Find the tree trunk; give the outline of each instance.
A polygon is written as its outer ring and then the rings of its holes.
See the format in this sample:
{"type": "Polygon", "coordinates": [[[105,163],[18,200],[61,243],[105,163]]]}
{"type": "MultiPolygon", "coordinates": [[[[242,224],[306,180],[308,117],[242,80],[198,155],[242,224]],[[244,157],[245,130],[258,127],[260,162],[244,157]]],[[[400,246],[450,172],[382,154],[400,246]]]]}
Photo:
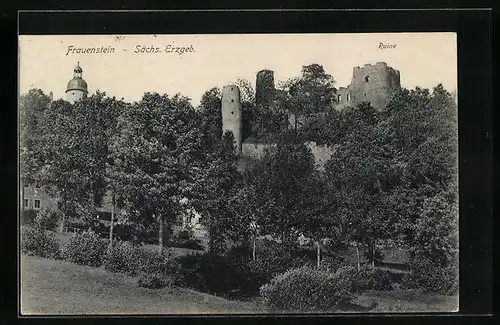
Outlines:
{"type": "Polygon", "coordinates": [[[163,234],[164,230],[163,223],[163,219],[160,215],[158,218],[159,226],[159,252],[162,253],[163,251],[163,234]]]}
{"type": "Polygon", "coordinates": [[[65,224],[65,211],[66,213],[65,204],[63,200],[61,203],[61,220],[60,225],[59,232],[64,232],[65,224]]]}
{"type": "Polygon", "coordinates": [[[253,241],[252,257],[253,261],[257,260],[256,259],[256,239],[254,236],[253,241]]]}
{"type": "Polygon", "coordinates": [[[111,217],[110,228],[109,247],[111,248],[113,244],[113,235],[114,227],[115,209],[115,194],[113,190],[112,196],[112,200],[111,217]]]}
{"type": "Polygon", "coordinates": [[[317,245],[317,268],[319,269],[321,265],[321,253],[320,242],[318,239],[316,243],[317,245]]]}
{"type": "Polygon", "coordinates": [[[375,266],[375,242],[373,239],[371,247],[372,252],[371,256],[372,254],[372,268],[376,267],[375,266]]]}
{"type": "Polygon", "coordinates": [[[359,273],[360,269],[360,256],[359,251],[358,244],[359,243],[355,242],[356,251],[357,263],[357,270],[359,273]]]}

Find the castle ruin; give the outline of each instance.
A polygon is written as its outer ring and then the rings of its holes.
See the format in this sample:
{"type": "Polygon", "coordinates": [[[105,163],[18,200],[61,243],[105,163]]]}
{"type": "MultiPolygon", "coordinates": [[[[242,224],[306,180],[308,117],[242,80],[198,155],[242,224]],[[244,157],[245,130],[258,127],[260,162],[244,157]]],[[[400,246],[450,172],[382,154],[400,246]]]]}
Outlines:
{"type": "MultiPolygon", "coordinates": [[[[348,106],[355,107],[364,102],[368,102],[375,108],[381,110],[385,108],[393,93],[401,88],[399,71],[390,67],[384,62],[378,62],[374,64],[366,64],[362,67],[354,67],[351,82],[347,87],[341,87],[337,90],[334,108],[340,110],[348,106]]],[[[242,113],[239,88],[235,85],[224,86],[222,92],[222,104],[223,132],[232,131],[235,138],[237,154],[244,158],[260,158],[263,154],[265,149],[273,146],[268,144],[252,144],[242,142],[242,113]]],[[[278,97],[280,90],[275,88],[273,71],[266,69],[258,72],[256,76],[256,104],[271,110],[278,97]]],[[[311,149],[318,165],[323,166],[333,153],[333,149],[326,146],[320,146],[312,141],[306,145],[311,149]]]]}
{"type": "Polygon", "coordinates": [[[377,62],[375,65],[367,64],[362,67],[354,67],[351,82],[347,87],[340,87],[337,92],[336,107],[339,109],[349,106],[356,106],[364,102],[369,102],[375,108],[379,109],[384,109],[393,93],[401,88],[400,79],[400,72],[390,67],[384,62],[377,62]]]}

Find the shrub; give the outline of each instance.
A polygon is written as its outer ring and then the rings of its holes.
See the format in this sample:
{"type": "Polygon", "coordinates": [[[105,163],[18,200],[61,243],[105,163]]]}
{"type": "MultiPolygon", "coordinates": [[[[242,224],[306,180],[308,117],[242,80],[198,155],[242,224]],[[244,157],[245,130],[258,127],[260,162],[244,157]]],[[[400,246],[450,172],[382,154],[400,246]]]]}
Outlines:
{"type": "Polygon", "coordinates": [[[28,210],[24,210],[21,215],[21,225],[26,226],[34,226],[35,222],[36,214],[37,216],[37,210],[30,209],[28,210]]]}
{"type": "Polygon", "coordinates": [[[458,288],[459,284],[458,279],[458,266],[443,267],[437,266],[429,259],[417,259],[411,262],[412,273],[403,278],[403,285],[408,288],[421,288],[428,292],[438,293],[448,295],[453,295],[458,293],[458,288]]]}
{"type": "Polygon", "coordinates": [[[129,244],[122,242],[116,242],[113,246],[107,250],[103,260],[103,265],[106,270],[117,273],[124,273],[133,276],[137,275],[139,273],[142,262],[142,257],[144,256],[144,252],[139,248],[133,246],[129,244]]]}
{"type": "Polygon", "coordinates": [[[248,264],[248,269],[247,271],[252,280],[255,284],[254,289],[258,291],[258,288],[262,285],[269,282],[275,276],[282,273],[291,268],[296,268],[304,265],[310,262],[307,258],[296,255],[294,251],[285,247],[274,247],[256,256],[256,260],[250,261],[248,264]]]}
{"type": "Polygon", "coordinates": [[[273,278],[271,282],[261,287],[260,292],[264,303],[269,310],[274,311],[297,312],[322,312],[331,310],[335,307],[342,303],[348,302],[354,298],[352,291],[351,276],[353,269],[341,268],[335,272],[329,272],[323,269],[319,269],[309,266],[303,266],[303,267],[291,269],[273,278]]]}
{"type": "Polygon", "coordinates": [[[49,232],[39,227],[27,227],[23,226],[21,229],[21,252],[30,255],[42,257],[47,258],[60,258],[60,251],[59,244],[56,238],[54,233],[49,232]]]}
{"type": "Polygon", "coordinates": [[[201,254],[196,254],[181,256],[178,259],[178,266],[175,278],[175,283],[180,286],[183,286],[210,293],[224,294],[228,294],[232,291],[240,289],[245,280],[243,271],[243,266],[238,260],[222,255],[208,252],[201,254]]]}
{"type": "Polygon", "coordinates": [[[60,218],[61,220],[60,213],[60,212],[44,208],[38,212],[35,218],[35,224],[43,229],[50,230],[54,230],[57,228],[60,218]]]}
{"type": "Polygon", "coordinates": [[[71,262],[84,265],[99,267],[102,265],[103,260],[107,247],[106,241],[100,238],[97,234],[92,231],[88,231],[78,234],[74,234],[70,239],[66,245],[63,252],[64,254],[64,258],[71,262]]]}
{"type": "Polygon", "coordinates": [[[161,274],[166,276],[173,274],[176,270],[176,266],[175,261],[170,251],[165,248],[161,254],[157,251],[153,251],[142,248],[138,248],[139,256],[138,258],[139,262],[139,266],[138,271],[142,273],[155,274],[161,274]]]}
{"type": "Polygon", "coordinates": [[[388,291],[393,290],[392,276],[391,272],[387,270],[373,269],[374,268],[363,266],[359,272],[356,272],[353,278],[353,290],[357,292],[363,292],[369,290],[388,291]]]}
{"type": "Polygon", "coordinates": [[[158,289],[173,285],[172,284],[172,279],[169,277],[165,276],[165,274],[159,273],[148,273],[142,272],[138,280],[138,285],[145,288],[152,289],[158,289]]]}

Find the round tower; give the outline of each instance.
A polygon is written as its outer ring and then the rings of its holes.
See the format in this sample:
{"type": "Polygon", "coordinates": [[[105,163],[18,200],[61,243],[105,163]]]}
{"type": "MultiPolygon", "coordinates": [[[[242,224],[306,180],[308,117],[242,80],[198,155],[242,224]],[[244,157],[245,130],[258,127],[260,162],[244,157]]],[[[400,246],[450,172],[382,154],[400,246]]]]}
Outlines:
{"type": "Polygon", "coordinates": [[[227,131],[231,131],[234,136],[237,154],[241,154],[242,138],[242,107],[240,97],[240,91],[237,85],[227,85],[222,88],[222,130],[224,134],[227,131]]]}
{"type": "Polygon", "coordinates": [[[393,93],[401,88],[400,81],[400,72],[390,67],[384,62],[378,62],[375,64],[366,64],[362,67],[355,67],[353,70],[353,77],[348,91],[354,105],[360,104],[363,102],[369,102],[374,107],[381,110],[385,108],[393,93]]]}
{"type": "Polygon", "coordinates": [[[73,79],[68,82],[66,92],[66,100],[70,102],[70,103],[74,103],[79,100],[86,97],[88,93],[87,87],[87,83],[82,79],[82,73],[83,71],[78,62],[76,67],[74,69],[74,75],[73,79]]]}
{"type": "Polygon", "coordinates": [[[256,78],[256,104],[261,105],[268,106],[273,99],[275,94],[275,90],[274,71],[265,69],[258,72],[256,78]]]}

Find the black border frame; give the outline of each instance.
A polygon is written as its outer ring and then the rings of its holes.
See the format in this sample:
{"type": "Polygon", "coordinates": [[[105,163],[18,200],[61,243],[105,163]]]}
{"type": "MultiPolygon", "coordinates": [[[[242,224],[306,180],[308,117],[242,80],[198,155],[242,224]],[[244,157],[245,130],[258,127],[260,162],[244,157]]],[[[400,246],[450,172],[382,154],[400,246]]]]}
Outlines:
{"type": "MultiPolygon", "coordinates": [[[[487,9],[475,9],[373,10],[241,10],[207,11],[190,10],[168,11],[77,11],[55,12],[25,11],[19,12],[18,34],[90,34],[237,33],[321,33],[400,32],[457,32],[458,46],[459,142],[460,194],[460,312],[443,317],[438,314],[375,314],[322,316],[314,317],[314,321],[382,321],[387,324],[396,321],[422,322],[437,318],[439,322],[468,323],[474,320],[491,319],[484,316],[492,313],[493,264],[492,251],[493,243],[492,150],[493,138],[492,119],[493,87],[492,11],[487,9]]],[[[17,78],[11,78],[17,76],[17,33],[8,39],[16,46],[8,47],[14,61],[5,67],[13,82],[8,91],[13,97],[9,105],[9,121],[17,120],[17,78]]],[[[9,148],[13,154],[7,162],[6,175],[12,178],[11,188],[17,188],[17,136],[17,123],[9,123],[4,139],[12,137],[9,148]]],[[[10,300],[3,307],[8,307],[15,319],[18,315],[17,302],[10,300]]],[[[9,243],[14,243],[13,252],[17,251],[17,233],[8,233],[9,243]]],[[[9,191],[12,196],[8,201],[17,212],[17,192],[9,191]]],[[[17,262],[10,269],[17,275],[18,255],[8,259],[17,262]]],[[[90,321],[93,317],[77,317],[71,322],[90,321]]],[[[286,317],[287,321],[303,321],[302,317],[286,317]]],[[[65,317],[54,317],[45,321],[63,321],[65,317]]],[[[17,294],[16,283],[9,283],[13,290],[17,294]]],[[[144,317],[137,315],[136,321],[143,323],[144,317]]],[[[235,315],[225,319],[248,318],[235,315]]],[[[22,321],[33,321],[32,317],[23,317],[22,321]]],[[[121,317],[115,319],[121,323],[125,320],[121,317]]],[[[276,319],[266,316],[266,321],[276,319]]],[[[153,316],[147,318],[157,319],[153,316]]]]}

